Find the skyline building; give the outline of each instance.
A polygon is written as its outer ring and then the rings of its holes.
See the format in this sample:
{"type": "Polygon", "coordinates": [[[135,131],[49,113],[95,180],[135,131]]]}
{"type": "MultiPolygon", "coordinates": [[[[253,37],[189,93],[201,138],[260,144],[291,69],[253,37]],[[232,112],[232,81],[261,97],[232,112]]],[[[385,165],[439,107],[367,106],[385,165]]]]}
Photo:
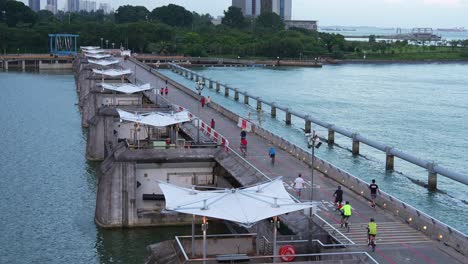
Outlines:
{"type": "Polygon", "coordinates": [[[40,9],[40,5],[41,1],[39,0],[29,0],[28,5],[33,11],[38,12],[40,9]]]}
{"type": "Polygon", "coordinates": [[[242,9],[243,16],[251,16],[255,17],[265,12],[272,12],[277,14],[284,20],[291,20],[292,14],[292,0],[233,0],[231,5],[242,9]]]}
{"type": "Polygon", "coordinates": [[[110,5],[111,4],[105,3],[100,3],[99,6],[98,10],[103,10],[104,15],[105,14],[108,14],[112,12],[113,11],[110,5]]]}
{"type": "Polygon", "coordinates": [[[47,10],[53,13],[54,14],[58,13],[57,12],[57,0],[47,0],[46,10],[47,10]]]}
{"type": "Polygon", "coordinates": [[[80,2],[79,0],[79,11],[84,11],[91,12],[96,11],[96,1],[85,0],[81,0],[80,2]]]}
{"type": "Polygon", "coordinates": [[[68,12],[79,12],[80,10],[80,0],[68,0],[67,4],[67,8],[68,12]]]}

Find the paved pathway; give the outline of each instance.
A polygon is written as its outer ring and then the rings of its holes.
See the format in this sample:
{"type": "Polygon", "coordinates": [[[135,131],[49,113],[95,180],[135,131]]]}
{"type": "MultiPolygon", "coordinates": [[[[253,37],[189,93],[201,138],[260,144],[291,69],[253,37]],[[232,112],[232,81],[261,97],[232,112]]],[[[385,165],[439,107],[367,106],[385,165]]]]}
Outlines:
{"type": "MultiPolygon", "coordinates": [[[[375,218],[378,225],[379,232],[376,252],[370,254],[380,263],[428,263],[432,264],[441,263],[464,263],[462,256],[449,248],[430,240],[421,233],[404,224],[392,216],[379,209],[373,209],[367,201],[344,188],[344,200],[348,200],[353,207],[353,215],[350,220],[350,230],[348,234],[344,229],[340,229],[356,246],[350,247],[351,251],[370,251],[366,243],[366,225],[371,217],[375,218]]],[[[248,154],[246,159],[268,176],[273,178],[281,175],[286,183],[291,184],[300,172],[308,183],[308,187],[302,194],[301,200],[310,200],[310,190],[313,190],[313,200],[321,202],[317,214],[340,230],[339,224],[340,214],[334,210],[332,202],[332,194],[339,184],[317,171],[314,172],[314,188],[310,189],[311,175],[311,170],[305,163],[301,162],[284,151],[277,149],[275,166],[270,165],[270,160],[268,156],[269,142],[253,134],[248,134],[248,154]]],[[[208,125],[213,117],[216,122],[216,129],[229,140],[232,148],[239,153],[240,131],[236,124],[211,108],[200,108],[200,117],[208,125]]],[[[169,91],[168,100],[184,107],[196,115],[199,102],[179,89],[169,85],[169,91]]],[[[144,82],[149,82],[159,88],[165,86],[164,81],[129,61],[123,62],[123,66],[137,71],[137,80],[144,82]]]]}

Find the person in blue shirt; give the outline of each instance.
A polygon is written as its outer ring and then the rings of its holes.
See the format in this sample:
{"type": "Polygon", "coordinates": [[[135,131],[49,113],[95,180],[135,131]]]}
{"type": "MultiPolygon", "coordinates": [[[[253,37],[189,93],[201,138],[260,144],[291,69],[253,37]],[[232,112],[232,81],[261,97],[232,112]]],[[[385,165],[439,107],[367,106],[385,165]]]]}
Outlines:
{"type": "Polygon", "coordinates": [[[271,159],[272,166],[273,164],[274,166],[275,161],[275,157],[276,153],[274,148],[272,147],[270,147],[269,152],[268,152],[271,159]]]}

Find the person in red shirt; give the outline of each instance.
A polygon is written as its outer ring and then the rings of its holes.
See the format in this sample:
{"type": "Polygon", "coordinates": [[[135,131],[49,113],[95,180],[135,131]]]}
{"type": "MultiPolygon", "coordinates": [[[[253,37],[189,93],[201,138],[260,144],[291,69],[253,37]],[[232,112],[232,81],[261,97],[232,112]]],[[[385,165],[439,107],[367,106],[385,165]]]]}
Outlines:
{"type": "Polygon", "coordinates": [[[212,117],[211,122],[211,128],[214,129],[215,129],[215,121],[212,117]]]}
{"type": "Polygon", "coordinates": [[[204,96],[202,96],[200,100],[200,101],[202,108],[204,108],[206,100],[204,96]]]}
{"type": "Polygon", "coordinates": [[[242,138],[241,140],[240,149],[242,153],[244,156],[244,158],[247,154],[247,145],[248,143],[246,138],[242,138]]]}

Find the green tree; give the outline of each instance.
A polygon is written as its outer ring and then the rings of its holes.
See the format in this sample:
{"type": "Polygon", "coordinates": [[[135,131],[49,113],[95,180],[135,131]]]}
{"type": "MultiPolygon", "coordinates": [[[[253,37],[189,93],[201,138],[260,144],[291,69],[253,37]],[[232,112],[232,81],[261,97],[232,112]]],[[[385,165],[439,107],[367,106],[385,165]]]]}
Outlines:
{"type": "Polygon", "coordinates": [[[222,20],[222,24],[230,27],[237,28],[241,28],[245,27],[245,19],[242,13],[241,9],[233,6],[230,6],[227,11],[224,11],[224,16],[222,20]]]}
{"type": "Polygon", "coordinates": [[[5,11],[6,22],[9,27],[14,27],[20,24],[25,24],[28,26],[34,25],[37,19],[37,14],[28,7],[21,2],[15,1],[5,1],[3,8],[5,10],[0,10],[1,11],[5,11]]]}
{"type": "Polygon", "coordinates": [[[256,25],[269,30],[276,31],[283,30],[284,28],[284,24],[281,18],[278,14],[270,12],[263,12],[256,20],[256,25]]]}
{"type": "Polygon", "coordinates": [[[185,27],[191,26],[193,21],[193,14],[189,11],[184,8],[184,7],[172,4],[156,8],[151,12],[151,18],[172,26],[185,27]]]}
{"type": "Polygon", "coordinates": [[[136,22],[142,20],[146,20],[150,14],[150,13],[146,7],[142,6],[138,6],[124,5],[126,6],[121,6],[116,10],[115,15],[115,20],[119,23],[125,23],[136,22]]]}
{"type": "Polygon", "coordinates": [[[367,42],[372,43],[376,43],[376,36],[374,35],[370,35],[369,37],[369,41],[367,42]]]}

